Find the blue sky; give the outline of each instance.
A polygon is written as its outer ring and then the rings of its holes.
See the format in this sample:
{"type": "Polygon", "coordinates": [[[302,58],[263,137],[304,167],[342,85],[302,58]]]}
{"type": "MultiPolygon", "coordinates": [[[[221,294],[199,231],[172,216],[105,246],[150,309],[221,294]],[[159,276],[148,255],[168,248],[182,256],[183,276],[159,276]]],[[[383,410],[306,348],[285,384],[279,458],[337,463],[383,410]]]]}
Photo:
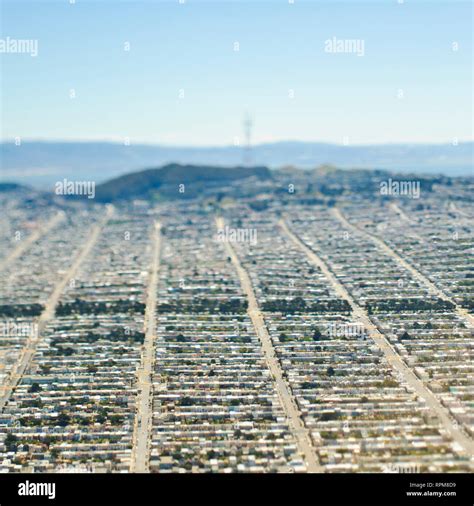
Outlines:
{"type": "Polygon", "coordinates": [[[404,142],[447,142],[472,139],[472,6],[471,2],[394,0],[373,2],[305,1],[300,0],[230,1],[125,1],[42,1],[2,0],[1,39],[38,39],[38,55],[0,53],[2,69],[2,139],[107,139],[179,145],[227,145],[244,138],[242,124],[246,111],[253,117],[252,141],[256,143],[283,140],[299,140],[357,144],[404,142]],[[364,42],[364,55],[324,52],[325,40],[335,37],[339,40],[354,39],[364,42]],[[234,51],[234,42],[239,42],[239,51],[234,51]],[[69,98],[72,88],[77,96],[69,98]],[[128,41],[131,50],[123,50],[128,41]],[[453,52],[453,42],[460,48],[453,52]]]}

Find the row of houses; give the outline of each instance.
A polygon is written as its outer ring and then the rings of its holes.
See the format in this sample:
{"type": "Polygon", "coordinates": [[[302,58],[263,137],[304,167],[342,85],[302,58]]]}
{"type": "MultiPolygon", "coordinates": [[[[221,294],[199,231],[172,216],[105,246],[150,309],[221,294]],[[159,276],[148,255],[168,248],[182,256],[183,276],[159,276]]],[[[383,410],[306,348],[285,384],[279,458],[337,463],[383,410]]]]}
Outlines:
{"type": "MultiPolygon", "coordinates": [[[[366,471],[383,472],[392,468],[439,472],[470,469],[470,459],[452,441],[436,418],[388,363],[363,326],[352,314],[316,303],[339,298],[321,271],[308,261],[305,254],[282,234],[276,219],[272,222],[258,215],[251,215],[240,225],[258,229],[258,244],[239,243],[235,245],[254,283],[261,307],[275,307],[275,301],[293,301],[298,297],[305,301],[305,306],[291,312],[265,311],[265,319],[283,370],[313,438],[313,443],[322,464],[329,472],[366,471]]],[[[425,289],[412,280],[401,285],[397,292],[399,278],[408,280],[409,276],[382,256],[374,247],[363,242],[362,238],[345,239],[344,229],[326,211],[294,206],[289,214],[290,220],[299,236],[322,257],[357,302],[363,306],[367,300],[384,300],[391,295],[389,286],[393,286],[393,297],[402,300],[412,297],[426,296],[425,289]]],[[[384,331],[387,336],[403,335],[404,330],[392,326],[396,321],[393,314],[384,331]]],[[[233,224],[242,218],[235,216],[233,224]]]]}
{"type": "MultiPolygon", "coordinates": [[[[95,472],[127,472],[130,466],[137,397],[136,373],[141,361],[144,332],[144,311],[151,252],[149,237],[153,221],[145,214],[129,214],[123,209],[105,225],[99,238],[73,279],[67,284],[56,307],[56,314],[41,333],[33,359],[3,412],[2,424],[4,429],[0,441],[0,466],[4,471],[19,472],[46,472],[84,469],[95,472]]],[[[47,286],[54,285],[68,259],[60,257],[62,263],[59,267],[48,254],[38,255],[33,251],[20,260],[26,265],[39,257],[38,267],[48,279],[47,286]],[[55,274],[48,270],[48,261],[55,274]]],[[[66,229],[64,241],[70,248],[84,240],[86,231],[72,223],[66,229]]],[[[20,291],[15,300],[21,301],[24,294],[20,291]]],[[[51,253],[51,245],[45,245],[46,250],[51,253]]],[[[43,282],[39,277],[34,282],[43,282]]]]}

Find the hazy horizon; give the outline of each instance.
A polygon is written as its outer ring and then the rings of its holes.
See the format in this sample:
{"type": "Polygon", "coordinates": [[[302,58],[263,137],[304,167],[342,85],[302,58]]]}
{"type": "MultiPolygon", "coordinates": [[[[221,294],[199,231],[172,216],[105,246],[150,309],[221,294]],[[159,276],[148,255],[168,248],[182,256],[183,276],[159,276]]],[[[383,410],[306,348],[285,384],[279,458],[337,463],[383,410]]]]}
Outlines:
{"type": "MultiPolygon", "coordinates": [[[[452,140],[448,141],[430,142],[426,141],[395,141],[389,142],[359,143],[345,144],[342,142],[333,142],[314,139],[302,140],[293,138],[279,140],[253,143],[251,147],[282,144],[303,144],[326,145],[341,147],[365,147],[404,146],[440,146],[455,145],[452,140]]],[[[34,137],[30,138],[21,138],[21,144],[29,143],[60,144],[104,144],[125,145],[123,139],[105,138],[51,138],[34,137]]],[[[178,144],[162,142],[142,141],[129,142],[127,145],[173,148],[194,148],[198,149],[215,148],[243,148],[244,146],[231,143],[219,144],[207,144],[203,145],[190,143],[186,144],[178,144]]],[[[474,144],[474,138],[456,139],[456,144],[474,144]]],[[[15,138],[1,138],[0,144],[15,144],[15,138]]]]}
{"type": "Polygon", "coordinates": [[[240,146],[174,146],[155,144],[134,144],[126,145],[122,143],[93,141],[87,142],[22,141],[20,147],[12,143],[0,143],[0,157],[1,163],[0,182],[17,182],[43,188],[65,177],[93,180],[98,183],[121,175],[172,163],[227,167],[247,165],[264,166],[275,169],[287,166],[309,169],[322,165],[331,165],[341,168],[383,169],[401,173],[426,174],[443,174],[447,176],[473,176],[473,142],[453,144],[395,144],[360,146],[288,141],[253,145],[250,150],[240,146]]]}

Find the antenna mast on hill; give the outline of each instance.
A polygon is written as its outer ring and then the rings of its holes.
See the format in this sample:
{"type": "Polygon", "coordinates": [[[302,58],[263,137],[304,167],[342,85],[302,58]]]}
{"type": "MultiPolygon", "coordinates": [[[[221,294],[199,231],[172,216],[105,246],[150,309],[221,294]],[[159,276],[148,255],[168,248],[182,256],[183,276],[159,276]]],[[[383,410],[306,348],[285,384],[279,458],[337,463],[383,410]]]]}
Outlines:
{"type": "Polygon", "coordinates": [[[243,165],[248,166],[252,164],[251,138],[253,122],[249,114],[247,113],[244,120],[243,124],[244,130],[245,144],[243,152],[243,165]]]}

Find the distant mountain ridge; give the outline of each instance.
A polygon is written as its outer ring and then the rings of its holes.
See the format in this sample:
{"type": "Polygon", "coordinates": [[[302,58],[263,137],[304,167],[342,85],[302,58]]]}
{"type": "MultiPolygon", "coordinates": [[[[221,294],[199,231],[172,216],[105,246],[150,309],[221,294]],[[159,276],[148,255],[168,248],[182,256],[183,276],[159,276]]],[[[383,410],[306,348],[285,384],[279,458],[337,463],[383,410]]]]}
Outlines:
{"type": "Polygon", "coordinates": [[[97,186],[95,199],[100,202],[112,202],[116,200],[147,199],[159,193],[163,197],[176,197],[180,191],[180,185],[182,185],[182,193],[185,198],[201,193],[216,185],[220,187],[227,182],[253,177],[264,180],[272,177],[270,169],[263,167],[241,167],[225,168],[213,166],[203,166],[171,164],[162,167],[143,170],[120,176],[97,186]],[[192,184],[192,188],[187,189],[185,185],[192,184]]]}
{"type": "MultiPolygon", "coordinates": [[[[0,181],[9,181],[45,187],[64,177],[77,180],[92,180],[97,183],[145,167],[156,167],[171,163],[224,166],[236,166],[242,163],[244,149],[235,146],[221,147],[179,147],[139,144],[127,146],[111,142],[64,142],[24,141],[18,147],[12,142],[0,142],[0,181]]],[[[312,142],[295,142],[289,141],[255,145],[251,152],[252,164],[274,168],[290,165],[302,168],[312,168],[324,164],[331,164],[343,168],[355,168],[383,169],[406,172],[441,174],[449,176],[473,175],[474,142],[464,142],[457,144],[398,144],[363,146],[342,145],[312,142]]]]}

